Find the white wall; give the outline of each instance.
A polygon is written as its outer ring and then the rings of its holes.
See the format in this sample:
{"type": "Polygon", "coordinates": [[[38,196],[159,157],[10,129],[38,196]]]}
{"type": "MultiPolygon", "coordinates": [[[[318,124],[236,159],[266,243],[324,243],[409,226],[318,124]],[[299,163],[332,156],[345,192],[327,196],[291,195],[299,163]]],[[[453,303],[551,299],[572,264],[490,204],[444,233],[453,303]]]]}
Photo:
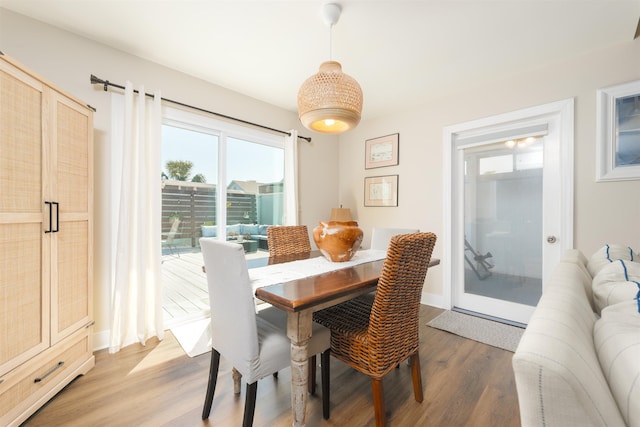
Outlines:
{"type": "MultiPolygon", "coordinates": [[[[433,255],[441,259],[443,232],[443,166],[443,127],[455,124],[573,97],[575,101],[574,232],[574,247],[579,248],[588,256],[605,243],[615,242],[629,245],[640,251],[640,181],[595,183],[595,168],[596,89],[616,84],[640,79],[640,38],[578,57],[570,58],[552,66],[544,67],[460,93],[452,93],[444,99],[425,99],[423,105],[390,115],[365,121],[355,130],[341,136],[339,144],[340,178],[340,203],[351,208],[365,233],[364,246],[368,246],[371,226],[415,227],[436,233],[440,240],[433,255]],[[399,174],[399,207],[363,207],[363,177],[388,174],[399,174]],[[397,132],[400,134],[399,166],[364,170],[364,140],[397,132]]],[[[436,267],[429,271],[423,301],[438,305],[442,303],[442,268],[436,267]]],[[[366,93],[376,89],[364,87],[366,112],[366,93]]]]}
{"type": "Polygon", "coordinates": [[[313,137],[311,144],[299,140],[300,186],[300,223],[308,225],[311,229],[328,216],[331,208],[337,206],[338,177],[336,164],[337,154],[337,137],[312,134],[301,126],[296,114],[202,81],[190,76],[124,53],[12,12],[0,8],[0,50],[5,54],[16,59],[43,77],[97,109],[94,116],[95,170],[95,221],[94,262],[95,292],[94,296],[96,344],[104,340],[109,323],[109,255],[111,251],[108,199],[110,192],[108,171],[110,171],[109,159],[110,95],[104,92],[100,85],[90,85],[90,75],[94,74],[100,78],[122,85],[129,79],[136,85],[144,84],[146,92],[161,91],[163,97],[282,130],[297,129],[300,135],[313,137]]]}

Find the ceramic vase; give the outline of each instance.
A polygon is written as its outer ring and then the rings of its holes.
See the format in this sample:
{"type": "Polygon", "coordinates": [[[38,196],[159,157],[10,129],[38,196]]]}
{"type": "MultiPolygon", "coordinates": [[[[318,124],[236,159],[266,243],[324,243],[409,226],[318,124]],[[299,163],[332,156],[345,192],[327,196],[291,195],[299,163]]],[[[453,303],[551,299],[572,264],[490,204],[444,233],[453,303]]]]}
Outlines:
{"type": "Polygon", "coordinates": [[[329,260],[333,262],[342,262],[349,261],[355,254],[360,247],[363,237],[363,232],[358,226],[357,221],[320,221],[320,224],[313,229],[313,236],[315,243],[324,256],[329,260]]]}

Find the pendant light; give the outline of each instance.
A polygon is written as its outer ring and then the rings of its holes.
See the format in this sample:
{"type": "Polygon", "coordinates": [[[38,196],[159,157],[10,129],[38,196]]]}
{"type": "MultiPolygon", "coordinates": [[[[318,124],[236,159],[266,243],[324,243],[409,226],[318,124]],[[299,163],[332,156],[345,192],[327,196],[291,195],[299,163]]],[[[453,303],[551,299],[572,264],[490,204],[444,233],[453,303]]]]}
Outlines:
{"type": "Polygon", "coordinates": [[[337,4],[326,4],[323,8],[323,15],[325,23],[329,26],[330,44],[330,60],[322,63],[318,73],[308,78],[301,86],[298,93],[298,111],[300,120],[305,127],[313,131],[325,133],[341,133],[356,127],[360,121],[363,101],[362,91],[357,81],[350,76],[342,72],[341,63],[331,60],[331,30],[340,17],[341,7],[337,4]]]}

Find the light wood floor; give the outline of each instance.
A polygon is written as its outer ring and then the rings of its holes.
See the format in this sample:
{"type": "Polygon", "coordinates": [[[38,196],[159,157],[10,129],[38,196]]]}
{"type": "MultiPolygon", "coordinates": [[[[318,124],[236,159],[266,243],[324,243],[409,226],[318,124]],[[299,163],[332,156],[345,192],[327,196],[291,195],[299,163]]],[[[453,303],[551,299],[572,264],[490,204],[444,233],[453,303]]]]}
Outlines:
{"type": "MultiPolygon", "coordinates": [[[[205,395],[210,353],[190,359],[168,330],[163,341],[152,340],[147,346],[133,345],[111,355],[104,351],[96,352],[96,367],[86,375],[78,378],[24,424],[29,427],[46,426],[241,426],[245,386],[241,397],[233,396],[230,368],[223,358],[211,416],[208,421],[201,421],[202,404],[205,395]]],[[[420,404],[413,399],[410,370],[406,363],[384,378],[385,398],[389,426],[446,426],[503,427],[520,425],[516,391],[511,363],[513,353],[505,351],[426,326],[427,322],[443,310],[422,305],[420,316],[421,362],[424,393],[424,401],[420,404]]],[[[369,426],[375,424],[369,379],[333,358],[331,362],[331,418],[327,421],[322,419],[320,391],[308,399],[307,426],[369,426]]],[[[280,372],[278,379],[267,377],[259,382],[254,426],[290,426],[290,373],[287,369],[280,372]]]]}

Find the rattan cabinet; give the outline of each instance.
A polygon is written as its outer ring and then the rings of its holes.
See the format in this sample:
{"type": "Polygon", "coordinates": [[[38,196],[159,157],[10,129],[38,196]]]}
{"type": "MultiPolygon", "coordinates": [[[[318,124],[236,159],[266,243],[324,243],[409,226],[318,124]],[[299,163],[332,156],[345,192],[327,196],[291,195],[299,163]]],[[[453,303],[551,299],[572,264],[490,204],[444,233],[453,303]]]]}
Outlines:
{"type": "Polygon", "coordinates": [[[78,375],[86,373],[95,363],[92,348],[93,297],[92,292],[93,112],[85,104],[55,87],[5,55],[0,55],[0,426],[19,425],[78,375]]]}

